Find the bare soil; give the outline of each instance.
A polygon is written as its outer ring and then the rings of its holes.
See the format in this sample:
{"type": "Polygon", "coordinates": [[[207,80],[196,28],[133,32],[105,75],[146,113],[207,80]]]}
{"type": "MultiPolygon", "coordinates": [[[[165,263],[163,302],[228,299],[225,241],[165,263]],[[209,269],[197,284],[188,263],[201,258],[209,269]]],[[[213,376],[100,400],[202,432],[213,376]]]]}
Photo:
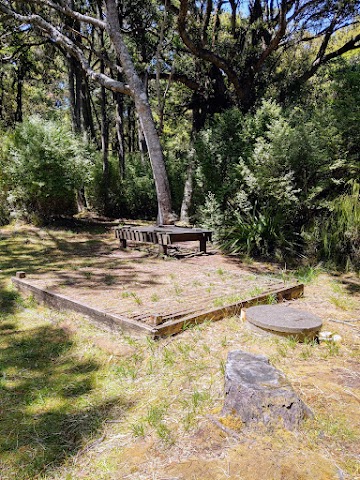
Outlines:
{"type": "Polygon", "coordinates": [[[156,314],[165,318],[175,313],[183,313],[206,310],[258,295],[272,287],[281,287],[285,285],[280,278],[253,266],[247,266],[235,258],[227,257],[214,248],[206,255],[197,253],[196,246],[183,248],[181,243],[181,257],[159,257],[154,254],[154,249],[147,246],[135,250],[133,245],[125,251],[118,250],[116,242],[109,240],[112,250],[98,253],[82,255],[80,264],[75,252],[63,261],[61,269],[32,274],[26,277],[32,284],[50,291],[56,292],[100,310],[145,322],[149,321],[150,316],[156,314]]]}

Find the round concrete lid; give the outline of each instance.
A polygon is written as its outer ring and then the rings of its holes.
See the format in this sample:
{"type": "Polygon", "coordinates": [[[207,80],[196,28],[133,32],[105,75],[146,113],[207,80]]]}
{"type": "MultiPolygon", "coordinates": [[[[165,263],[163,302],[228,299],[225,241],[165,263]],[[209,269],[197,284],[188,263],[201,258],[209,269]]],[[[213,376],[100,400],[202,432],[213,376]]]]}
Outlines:
{"type": "Polygon", "coordinates": [[[246,310],[246,320],[257,327],[271,331],[292,334],[305,334],[311,332],[315,332],[320,330],[322,325],[322,320],[318,317],[310,313],[295,309],[278,305],[266,305],[260,306],[251,307],[246,310]]]}

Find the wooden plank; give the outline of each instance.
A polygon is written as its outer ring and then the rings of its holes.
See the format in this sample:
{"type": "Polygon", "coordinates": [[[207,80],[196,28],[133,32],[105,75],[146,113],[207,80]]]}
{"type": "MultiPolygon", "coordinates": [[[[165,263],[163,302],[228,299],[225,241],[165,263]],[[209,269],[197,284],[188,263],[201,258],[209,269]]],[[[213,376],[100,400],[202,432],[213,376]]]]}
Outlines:
{"type": "MultiPolygon", "coordinates": [[[[169,245],[172,243],[177,243],[191,241],[202,241],[202,247],[204,242],[212,239],[212,232],[207,230],[186,228],[171,226],[158,227],[155,226],[151,227],[122,227],[115,228],[115,236],[120,239],[124,239],[136,242],[160,244],[165,245],[169,245]]],[[[206,242],[205,244],[205,250],[206,248],[206,242]]]]}
{"type": "Polygon", "coordinates": [[[12,282],[21,292],[33,295],[37,301],[59,310],[68,310],[80,313],[87,316],[92,321],[98,325],[104,325],[104,324],[112,329],[120,328],[123,330],[133,333],[138,333],[152,336],[154,337],[156,333],[155,329],[148,325],[137,322],[125,316],[112,314],[92,307],[59,294],[38,287],[22,279],[12,277],[12,282]]]}
{"type": "Polygon", "coordinates": [[[278,301],[282,301],[284,299],[288,300],[302,296],[304,291],[304,284],[298,284],[293,286],[270,290],[260,295],[241,301],[230,304],[217,308],[205,311],[195,315],[190,315],[177,320],[166,322],[156,328],[157,332],[155,336],[160,337],[172,335],[181,332],[187,325],[200,324],[207,320],[216,321],[229,316],[239,315],[242,308],[249,307],[254,305],[267,303],[269,296],[275,295],[278,301]]]}

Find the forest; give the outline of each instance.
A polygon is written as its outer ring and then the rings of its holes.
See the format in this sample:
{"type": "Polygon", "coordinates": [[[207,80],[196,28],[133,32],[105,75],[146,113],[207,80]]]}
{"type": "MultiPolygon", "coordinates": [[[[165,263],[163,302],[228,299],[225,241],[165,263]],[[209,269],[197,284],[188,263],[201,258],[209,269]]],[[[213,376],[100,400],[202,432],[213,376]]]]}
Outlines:
{"type": "Polygon", "coordinates": [[[212,229],[221,248],[228,253],[292,262],[323,262],[333,268],[360,269],[360,217],[359,200],[360,178],[360,48],[359,1],[255,0],[97,0],[90,2],[79,0],[0,0],[0,225],[19,219],[43,226],[57,218],[94,211],[107,217],[156,220],[161,224],[201,225],[212,229]]]}

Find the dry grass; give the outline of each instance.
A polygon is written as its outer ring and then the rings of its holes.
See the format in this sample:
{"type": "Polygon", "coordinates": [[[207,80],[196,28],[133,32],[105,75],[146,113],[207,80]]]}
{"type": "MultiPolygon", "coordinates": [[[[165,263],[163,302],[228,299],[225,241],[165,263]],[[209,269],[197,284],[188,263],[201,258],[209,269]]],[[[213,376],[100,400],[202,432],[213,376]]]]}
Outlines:
{"type": "MultiPolygon", "coordinates": [[[[290,479],[337,479],[341,470],[344,479],[359,479],[360,401],[360,330],[330,320],[356,322],[360,317],[358,279],[324,274],[315,276],[305,289],[305,298],[292,302],[293,306],[321,315],[325,328],[343,336],[341,344],[299,344],[292,339],[259,336],[246,328],[236,317],[191,328],[174,337],[159,341],[108,333],[95,328],[79,315],[54,312],[21,300],[8,284],[9,274],[29,266],[35,271],[62,267],[68,246],[76,238],[80,246],[94,245],[92,236],[86,233],[50,232],[58,239],[49,241],[49,232],[22,230],[15,237],[12,229],[0,230],[0,262],[2,271],[0,328],[1,384],[0,408],[1,412],[0,455],[1,479],[130,479],[135,480],[162,479],[247,479],[261,478],[265,480],[290,479]],[[273,364],[285,372],[296,390],[313,411],[316,417],[305,424],[300,432],[290,433],[281,429],[273,432],[248,432],[237,425],[241,440],[228,435],[211,422],[207,415],[219,412],[223,403],[224,366],[228,352],[238,348],[269,356],[273,364]],[[346,310],[330,300],[335,294],[352,307],[346,310]],[[44,248],[48,253],[44,265],[44,248]]],[[[112,252],[113,242],[107,234],[96,236],[98,251],[112,252]]],[[[257,276],[261,270],[266,276],[277,271],[274,266],[253,263],[250,267],[257,276]]],[[[71,259],[75,266],[83,260],[80,255],[71,259]]],[[[216,274],[217,279],[225,276],[222,270],[216,274]]]]}

